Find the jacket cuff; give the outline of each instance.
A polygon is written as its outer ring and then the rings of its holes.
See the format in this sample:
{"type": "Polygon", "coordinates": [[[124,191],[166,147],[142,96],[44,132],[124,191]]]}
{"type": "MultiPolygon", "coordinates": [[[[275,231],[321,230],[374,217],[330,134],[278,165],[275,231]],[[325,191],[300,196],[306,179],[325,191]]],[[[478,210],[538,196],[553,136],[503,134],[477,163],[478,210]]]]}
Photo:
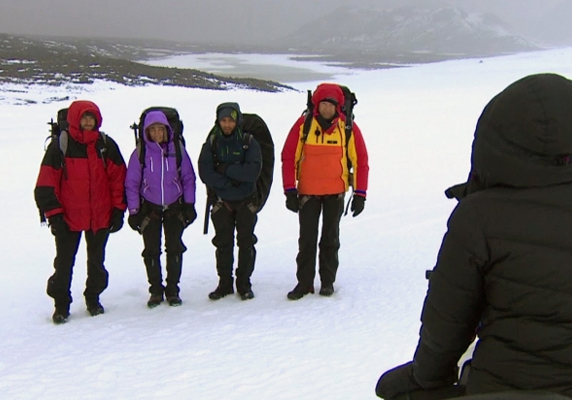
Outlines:
{"type": "Polygon", "coordinates": [[[63,214],[63,208],[59,207],[60,208],[56,208],[49,211],[45,212],[45,217],[48,218],[55,215],[59,214],[63,214]]]}

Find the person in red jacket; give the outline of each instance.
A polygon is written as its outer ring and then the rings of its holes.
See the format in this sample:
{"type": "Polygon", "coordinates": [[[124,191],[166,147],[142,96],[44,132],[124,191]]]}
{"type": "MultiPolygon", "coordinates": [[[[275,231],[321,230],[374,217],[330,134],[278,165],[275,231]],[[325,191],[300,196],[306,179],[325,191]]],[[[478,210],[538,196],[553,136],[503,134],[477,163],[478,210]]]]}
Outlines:
{"type": "Polygon", "coordinates": [[[73,267],[83,231],[87,245],[87,277],[84,295],[88,312],[93,316],[105,313],[99,297],[108,285],[108,273],[104,265],[105,249],[109,234],[118,231],[123,226],[123,216],[126,209],[124,183],[126,172],[125,162],[116,143],[108,136],[98,131],[103,121],[98,106],[90,101],[74,101],[67,111],[68,133],[61,132],[67,139],[67,145],[62,145],[63,140],[52,140],[43,158],[35,190],[35,200],[43,219],[47,218],[52,233],[55,237],[56,255],[54,262],[55,273],[48,279],[47,294],[55,300],[55,310],[52,319],[55,324],[67,322],[72,297],[70,291],[73,267]]]}
{"type": "Polygon", "coordinates": [[[309,293],[314,293],[314,287],[319,219],[322,213],[322,229],[320,242],[319,271],[321,282],[320,296],[331,296],[334,292],[333,284],[335,280],[338,267],[339,233],[339,226],[344,206],[344,197],[350,186],[354,187],[354,193],[351,208],[354,218],[364,210],[369,172],[367,149],[359,127],[354,122],[350,138],[346,141],[345,116],[341,108],[344,103],[344,93],[339,85],[330,83],[319,84],[312,97],[313,113],[307,136],[304,134],[305,116],[299,118],[289,132],[282,151],[282,168],[283,186],[286,197],[286,207],[299,215],[299,250],[296,260],[298,285],[286,296],[291,300],[297,300],[309,293]],[[348,158],[351,162],[353,176],[350,172],[348,158]]]}

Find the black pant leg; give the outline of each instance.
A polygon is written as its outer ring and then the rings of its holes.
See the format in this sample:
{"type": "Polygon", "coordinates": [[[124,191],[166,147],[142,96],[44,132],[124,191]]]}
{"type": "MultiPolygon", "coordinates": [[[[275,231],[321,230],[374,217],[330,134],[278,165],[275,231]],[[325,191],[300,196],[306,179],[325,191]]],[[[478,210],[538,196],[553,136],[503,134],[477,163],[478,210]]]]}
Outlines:
{"type": "Polygon", "coordinates": [[[216,268],[221,281],[229,282],[232,281],[232,277],[234,258],[234,233],[236,225],[234,211],[229,210],[223,203],[216,203],[213,207],[211,214],[211,218],[215,229],[215,235],[212,242],[216,249],[216,268]]]}
{"type": "Polygon", "coordinates": [[[310,196],[302,205],[298,213],[299,217],[299,238],[298,242],[299,248],[298,254],[296,258],[297,268],[296,276],[299,283],[306,287],[313,286],[315,275],[319,219],[321,212],[322,205],[319,197],[310,196]]]}
{"type": "Polygon", "coordinates": [[[323,205],[322,228],[321,237],[319,245],[319,272],[322,285],[330,285],[334,283],[339,263],[338,252],[340,247],[339,230],[340,222],[344,207],[344,194],[334,196],[328,196],[323,198],[323,205]]]}
{"type": "Polygon", "coordinates": [[[48,279],[47,286],[47,294],[54,299],[55,306],[59,308],[67,308],[72,301],[71,290],[70,291],[73,272],[73,268],[81,237],[81,232],[72,232],[66,229],[59,232],[55,238],[56,254],[53,264],[55,271],[53,275],[48,279]]]}
{"type": "Polygon", "coordinates": [[[86,231],[85,235],[87,246],[87,272],[86,287],[84,292],[84,296],[87,304],[92,304],[99,301],[99,295],[108,287],[108,273],[104,266],[106,245],[109,237],[109,229],[101,229],[96,232],[86,231]]]}
{"type": "Polygon", "coordinates": [[[173,296],[179,294],[179,284],[182,271],[182,255],[187,249],[182,241],[182,235],[185,227],[182,220],[179,217],[178,213],[165,212],[163,223],[165,237],[166,259],[166,267],[167,275],[166,280],[167,284],[165,290],[166,296],[173,296]]]}
{"type": "Polygon", "coordinates": [[[257,214],[255,209],[251,209],[248,203],[245,203],[236,210],[236,224],[238,252],[238,264],[236,272],[236,286],[239,293],[243,293],[251,288],[251,284],[250,279],[255,266],[256,250],[254,245],[257,243],[257,238],[254,232],[255,226],[257,222],[257,214]]]}
{"type": "Polygon", "coordinates": [[[159,212],[154,211],[147,216],[148,220],[148,223],[145,227],[142,234],[144,243],[144,249],[142,253],[149,285],[149,293],[156,295],[162,295],[164,290],[162,274],[162,268],[160,260],[161,251],[162,229],[162,218],[159,212]]]}

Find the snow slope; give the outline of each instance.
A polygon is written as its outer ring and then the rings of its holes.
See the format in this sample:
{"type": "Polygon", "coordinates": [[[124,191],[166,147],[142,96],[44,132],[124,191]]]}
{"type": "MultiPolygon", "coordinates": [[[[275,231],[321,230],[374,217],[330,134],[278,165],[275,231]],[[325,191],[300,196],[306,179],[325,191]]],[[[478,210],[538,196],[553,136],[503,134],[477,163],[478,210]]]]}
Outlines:
{"type": "Polygon", "coordinates": [[[356,120],[362,129],[370,154],[370,184],[365,212],[357,218],[342,218],[340,264],[335,296],[327,299],[313,294],[295,302],[286,300],[286,293],[294,287],[298,229],[297,216],[285,209],[278,161],[273,190],[257,226],[258,256],[253,279],[254,300],[244,302],[232,295],[214,303],[206,296],[217,284],[211,234],[202,235],[205,189],[199,185],[197,208],[200,217],[183,235],[187,246],[181,288],[183,307],[146,309],[147,285],[141,257],[142,239],[127,227],[110,237],[106,264],[110,274],[110,285],[101,297],[107,313],[97,317],[88,317],[82,299],[85,277],[85,251],[83,242],[77,257],[72,290],[75,298],[69,323],[57,327],[51,323],[52,303],[45,293],[46,280],[52,272],[54,244],[48,229],[41,227],[32,194],[43,153],[42,140],[48,134],[46,121],[70,101],[53,102],[55,97],[88,98],[99,104],[104,117],[103,130],[117,140],[126,159],[135,146],[130,126],[146,106],[162,104],[178,107],[184,121],[187,146],[194,162],[213,122],[215,106],[223,101],[238,101],[245,112],[258,112],[267,122],[275,138],[277,161],[287,132],[306,104],[305,90],[314,88],[318,82],[293,84],[301,91],[271,94],[239,90],[225,92],[163,87],[126,88],[101,82],[87,90],[0,86],[0,118],[3,122],[3,134],[0,138],[0,207],[2,214],[0,251],[2,256],[0,327],[0,397],[7,399],[273,399],[374,399],[374,385],[382,371],[412,358],[419,328],[419,315],[427,285],[423,272],[433,266],[449,213],[455,204],[445,198],[442,190],[467,178],[473,130],[481,110],[491,97],[518,78],[536,72],[557,72],[572,78],[572,48],[481,60],[464,60],[378,71],[361,71],[335,78],[357,92],[356,120]]]}

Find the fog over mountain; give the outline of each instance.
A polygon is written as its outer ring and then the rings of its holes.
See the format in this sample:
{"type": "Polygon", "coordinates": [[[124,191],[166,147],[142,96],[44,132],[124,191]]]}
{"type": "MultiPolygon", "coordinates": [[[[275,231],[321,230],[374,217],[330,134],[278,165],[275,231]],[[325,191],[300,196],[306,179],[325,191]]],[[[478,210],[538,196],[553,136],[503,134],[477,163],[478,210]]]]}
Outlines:
{"type": "Polygon", "coordinates": [[[161,0],[99,0],[95,2],[72,0],[0,0],[0,33],[29,34],[49,36],[147,38],[199,43],[249,44],[264,45],[292,34],[303,26],[324,16],[341,6],[382,10],[410,5],[425,9],[435,9],[445,6],[453,6],[468,12],[491,13],[510,24],[519,33],[528,39],[540,41],[548,45],[563,44],[572,44],[572,25],[567,20],[572,14],[572,2],[567,0],[451,0],[291,0],[287,1],[271,0],[161,0]]]}

